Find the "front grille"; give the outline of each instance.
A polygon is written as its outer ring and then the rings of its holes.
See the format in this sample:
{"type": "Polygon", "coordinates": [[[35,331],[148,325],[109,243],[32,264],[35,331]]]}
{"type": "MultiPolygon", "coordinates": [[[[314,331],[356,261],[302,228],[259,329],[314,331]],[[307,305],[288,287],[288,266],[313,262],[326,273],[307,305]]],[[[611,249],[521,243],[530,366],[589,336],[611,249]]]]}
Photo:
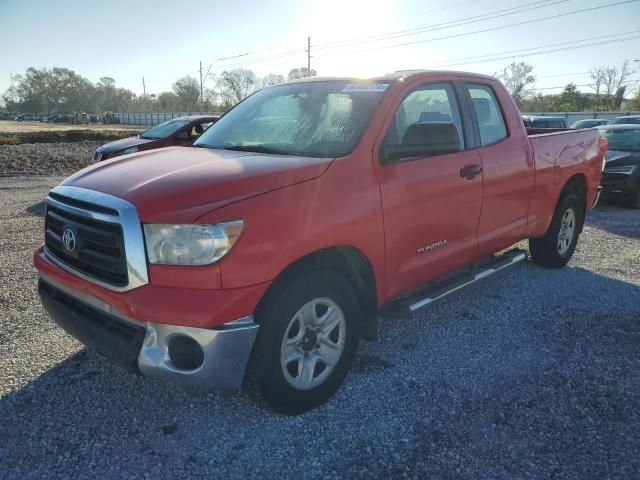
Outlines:
{"type": "MultiPolygon", "coordinates": [[[[122,227],[119,223],[113,223],[86,217],[49,203],[47,207],[45,219],[45,244],[50,254],[71,268],[115,287],[123,287],[128,285],[128,276],[127,265],[122,227]],[[75,241],[65,246],[63,239],[65,230],[70,230],[75,241]]],[[[79,208],[78,201],[58,195],[55,199],[58,204],[67,203],[75,208],[79,208]]],[[[104,212],[105,207],[94,205],[90,210],[104,212]]],[[[82,201],[84,207],[92,207],[87,203],[82,201]]]]}

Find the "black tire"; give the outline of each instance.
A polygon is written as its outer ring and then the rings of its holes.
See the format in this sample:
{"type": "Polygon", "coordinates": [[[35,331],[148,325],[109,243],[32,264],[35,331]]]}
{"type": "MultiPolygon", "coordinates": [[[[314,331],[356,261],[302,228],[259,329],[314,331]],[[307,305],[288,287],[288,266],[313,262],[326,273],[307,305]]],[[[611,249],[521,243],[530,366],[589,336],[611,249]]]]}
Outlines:
{"type": "Polygon", "coordinates": [[[359,339],[357,326],[361,319],[361,312],[357,298],[350,284],[341,276],[333,272],[318,271],[300,275],[278,287],[256,314],[256,319],[261,326],[251,359],[250,375],[254,377],[263,397],[274,410],[286,414],[299,414],[311,409],[327,401],[338,389],[343,382],[356,355],[359,339]],[[323,382],[311,389],[303,390],[295,388],[285,376],[281,359],[281,348],[290,327],[290,323],[298,311],[310,301],[323,298],[329,299],[337,305],[343,314],[346,325],[346,333],[342,353],[335,365],[323,382]]]}
{"type": "Polygon", "coordinates": [[[585,212],[582,204],[576,195],[572,194],[566,194],[560,198],[550,225],[547,231],[543,237],[529,239],[529,248],[531,256],[534,262],[540,265],[551,268],[561,268],[569,261],[575,250],[580,232],[584,221],[585,212]],[[574,222],[572,238],[570,239],[566,248],[561,250],[559,244],[563,218],[568,210],[573,210],[574,216],[574,222]]]}

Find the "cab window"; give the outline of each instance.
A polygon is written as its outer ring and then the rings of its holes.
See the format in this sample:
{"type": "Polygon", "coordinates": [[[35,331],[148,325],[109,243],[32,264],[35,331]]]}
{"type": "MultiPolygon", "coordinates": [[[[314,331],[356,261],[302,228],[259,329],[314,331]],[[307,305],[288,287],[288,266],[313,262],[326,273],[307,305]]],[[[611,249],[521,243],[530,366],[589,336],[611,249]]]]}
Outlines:
{"type": "Polygon", "coordinates": [[[507,132],[504,119],[498,103],[492,90],[488,85],[472,84],[468,84],[467,88],[471,98],[477,121],[482,145],[489,145],[497,142],[507,137],[507,132]]]}
{"type": "Polygon", "coordinates": [[[415,124],[434,123],[439,123],[443,122],[452,123],[457,127],[460,143],[460,148],[464,150],[464,138],[460,113],[453,87],[446,83],[434,83],[421,86],[408,93],[398,108],[385,138],[385,145],[402,144],[409,141],[407,133],[411,131],[410,127],[415,124]]]}

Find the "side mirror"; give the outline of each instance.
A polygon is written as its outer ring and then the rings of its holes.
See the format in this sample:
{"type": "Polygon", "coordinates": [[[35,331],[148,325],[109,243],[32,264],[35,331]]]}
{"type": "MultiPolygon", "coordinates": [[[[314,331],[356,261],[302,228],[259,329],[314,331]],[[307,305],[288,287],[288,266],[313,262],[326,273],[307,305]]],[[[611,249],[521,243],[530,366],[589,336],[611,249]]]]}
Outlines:
{"type": "Polygon", "coordinates": [[[405,133],[401,144],[393,144],[384,146],[382,152],[382,163],[387,164],[393,163],[403,159],[449,154],[461,151],[460,142],[460,134],[455,124],[450,122],[418,122],[410,125],[405,133]]]}

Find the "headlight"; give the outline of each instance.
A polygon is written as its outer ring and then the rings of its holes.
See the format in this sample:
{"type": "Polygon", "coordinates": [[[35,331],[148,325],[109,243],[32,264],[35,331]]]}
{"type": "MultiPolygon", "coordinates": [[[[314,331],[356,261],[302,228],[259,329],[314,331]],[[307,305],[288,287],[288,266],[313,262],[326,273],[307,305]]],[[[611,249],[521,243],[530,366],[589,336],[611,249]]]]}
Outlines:
{"type": "Polygon", "coordinates": [[[212,225],[188,224],[177,225],[163,224],[144,224],[144,230],[149,262],[153,264],[184,265],[198,266],[211,264],[219,260],[230,251],[242,233],[244,226],[244,222],[240,220],[212,225]]]}
{"type": "Polygon", "coordinates": [[[607,174],[611,174],[615,173],[622,174],[632,174],[636,166],[616,166],[612,167],[609,167],[605,168],[604,173],[607,174]]]}
{"type": "Polygon", "coordinates": [[[123,155],[137,152],[138,151],[138,147],[134,146],[132,147],[130,147],[118,153],[118,155],[123,155]]]}

